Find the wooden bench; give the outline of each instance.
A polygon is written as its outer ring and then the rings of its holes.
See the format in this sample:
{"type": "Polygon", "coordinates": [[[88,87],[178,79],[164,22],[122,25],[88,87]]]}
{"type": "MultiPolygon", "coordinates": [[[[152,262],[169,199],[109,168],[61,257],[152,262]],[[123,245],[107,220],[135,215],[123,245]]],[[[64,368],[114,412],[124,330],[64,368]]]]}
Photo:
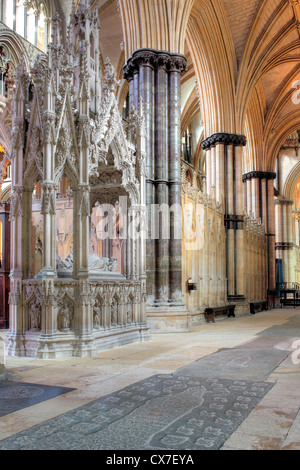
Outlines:
{"type": "Polygon", "coordinates": [[[292,307],[296,308],[296,306],[300,306],[300,299],[286,298],[280,298],[281,309],[283,305],[284,306],[294,306],[292,307]]]}
{"type": "Polygon", "coordinates": [[[299,289],[281,289],[280,292],[280,299],[281,309],[283,305],[286,306],[292,306],[296,309],[296,306],[300,305],[299,293],[299,289]],[[292,295],[294,297],[288,297],[288,295],[292,295]]]}
{"type": "Polygon", "coordinates": [[[265,301],[251,302],[250,303],[250,313],[254,315],[255,314],[261,311],[267,311],[268,309],[268,302],[266,299],[265,301]]]}
{"type": "Polygon", "coordinates": [[[211,322],[215,323],[215,317],[217,316],[221,316],[234,317],[235,319],[235,312],[234,314],[235,309],[235,305],[229,305],[225,306],[219,307],[206,308],[204,314],[205,312],[205,318],[207,323],[211,322]]]}

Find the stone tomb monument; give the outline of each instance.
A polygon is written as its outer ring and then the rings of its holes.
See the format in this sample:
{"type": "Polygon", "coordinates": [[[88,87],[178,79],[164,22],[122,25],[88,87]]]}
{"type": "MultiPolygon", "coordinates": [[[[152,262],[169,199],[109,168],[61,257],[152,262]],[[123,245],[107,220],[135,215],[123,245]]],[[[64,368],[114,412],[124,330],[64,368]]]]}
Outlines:
{"type": "Polygon", "coordinates": [[[40,54],[35,57],[28,74],[23,56],[17,69],[13,105],[12,150],[11,241],[13,246],[11,263],[10,328],[7,349],[8,355],[44,358],[92,356],[102,350],[148,339],[145,304],[146,298],[145,249],[143,231],[145,216],[145,135],[142,102],[138,112],[132,111],[125,125],[119,111],[115,93],[118,82],[110,61],[106,59],[104,71],[100,68],[99,31],[99,18],[97,8],[93,10],[82,0],[77,8],[72,10],[65,45],[61,40],[59,15],[53,17],[52,41],[46,55],[40,54]],[[99,207],[114,207],[114,212],[107,222],[115,225],[114,236],[103,238],[103,227],[99,229],[99,207]],[[119,201],[121,197],[126,200],[127,209],[120,227],[119,201]],[[132,227],[139,227],[139,236],[133,236],[132,227]]]}

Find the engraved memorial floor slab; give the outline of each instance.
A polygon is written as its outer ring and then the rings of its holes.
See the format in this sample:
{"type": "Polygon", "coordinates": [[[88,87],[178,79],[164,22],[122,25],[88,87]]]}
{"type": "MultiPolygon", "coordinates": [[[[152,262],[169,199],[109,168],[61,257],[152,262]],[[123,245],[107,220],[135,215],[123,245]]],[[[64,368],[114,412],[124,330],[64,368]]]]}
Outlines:
{"type": "Polygon", "coordinates": [[[283,360],[287,358],[290,353],[287,351],[282,351],[274,349],[253,349],[250,345],[249,348],[223,349],[206,357],[200,359],[178,370],[176,374],[187,376],[212,378],[216,377],[237,380],[263,380],[268,377],[283,360]]]}
{"type": "Polygon", "coordinates": [[[192,377],[171,374],[169,375],[157,375],[92,402],[11,437],[0,442],[0,450],[14,449],[19,450],[151,450],[218,450],[272,387],[271,383],[192,377]]]}
{"type": "Polygon", "coordinates": [[[44,401],[69,392],[75,389],[44,385],[9,381],[0,382],[0,417],[37,404],[44,401]]]}
{"type": "Polygon", "coordinates": [[[300,315],[296,315],[292,317],[287,321],[283,324],[279,325],[275,325],[257,334],[257,336],[261,336],[265,338],[271,337],[300,338],[300,315]]]}

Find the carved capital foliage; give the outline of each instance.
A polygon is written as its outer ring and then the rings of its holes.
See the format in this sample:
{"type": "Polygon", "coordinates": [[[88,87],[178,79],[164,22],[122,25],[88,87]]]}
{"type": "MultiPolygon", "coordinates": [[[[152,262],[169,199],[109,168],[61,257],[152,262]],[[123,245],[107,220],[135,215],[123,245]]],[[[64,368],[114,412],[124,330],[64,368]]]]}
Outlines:
{"type": "Polygon", "coordinates": [[[15,151],[16,151],[21,148],[23,148],[25,136],[25,126],[24,119],[22,118],[17,117],[13,119],[13,124],[11,134],[11,138],[12,156],[15,156],[15,151]]]}
{"type": "Polygon", "coordinates": [[[50,75],[51,77],[50,70],[46,66],[46,62],[44,54],[39,54],[35,55],[30,71],[34,87],[34,92],[37,96],[41,110],[43,108],[44,88],[46,83],[48,86],[50,75]]]}
{"type": "Polygon", "coordinates": [[[11,278],[10,285],[9,304],[12,305],[17,305],[21,303],[22,301],[22,281],[18,279],[11,278]]]}
{"type": "Polygon", "coordinates": [[[25,303],[28,304],[35,298],[40,299],[42,298],[42,288],[40,284],[33,283],[29,282],[23,282],[23,298],[25,303]]]}
{"type": "Polygon", "coordinates": [[[89,148],[91,144],[91,129],[90,120],[88,116],[86,115],[81,115],[78,120],[78,143],[79,147],[80,145],[84,147],[89,148]]]}
{"type": "Polygon", "coordinates": [[[120,81],[118,80],[117,79],[117,75],[111,62],[109,58],[107,58],[104,64],[104,75],[103,86],[102,90],[104,93],[111,92],[109,93],[114,93],[116,89],[116,87],[120,85],[120,81]]]}
{"type": "Polygon", "coordinates": [[[36,167],[40,176],[43,176],[43,158],[41,146],[41,142],[40,138],[41,132],[39,127],[35,127],[28,133],[28,137],[27,139],[29,143],[26,162],[27,164],[25,172],[25,178],[28,176],[33,166],[37,166],[36,167]]]}
{"type": "Polygon", "coordinates": [[[50,214],[48,213],[55,214],[56,212],[56,205],[55,190],[55,186],[52,184],[44,183],[42,186],[42,206],[41,213],[44,215],[50,214]]]}
{"type": "Polygon", "coordinates": [[[64,125],[60,131],[56,149],[55,158],[55,181],[58,182],[62,176],[66,163],[68,163],[71,172],[76,180],[78,176],[78,164],[77,157],[76,146],[73,139],[72,131],[68,125],[64,125]]]}
{"type": "Polygon", "coordinates": [[[276,206],[277,205],[292,206],[294,203],[294,201],[285,199],[283,198],[278,198],[277,200],[276,198],[274,202],[276,206]]]}
{"type": "Polygon", "coordinates": [[[81,186],[79,189],[79,206],[78,215],[85,217],[89,217],[90,215],[90,191],[88,186],[81,186]]]}
{"type": "Polygon", "coordinates": [[[10,220],[14,220],[15,218],[19,216],[23,217],[23,207],[22,202],[23,188],[21,187],[14,187],[12,191],[10,198],[11,209],[10,210],[10,220]]]}
{"type": "Polygon", "coordinates": [[[42,283],[42,301],[45,306],[55,306],[55,295],[54,284],[53,280],[43,280],[42,283]]]}
{"type": "Polygon", "coordinates": [[[55,126],[55,122],[56,116],[54,112],[49,111],[45,111],[43,114],[43,139],[45,144],[53,142],[53,138],[55,126]]]}
{"type": "Polygon", "coordinates": [[[15,102],[17,102],[21,100],[24,102],[26,100],[27,94],[27,89],[29,82],[29,76],[26,70],[26,66],[25,55],[23,51],[21,51],[20,54],[18,67],[17,67],[15,75],[15,88],[13,97],[15,102]]]}
{"type": "Polygon", "coordinates": [[[88,306],[91,304],[91,289],[88,280],[83,280],[81,281],[80,282],[79,287],[81,302],[83,305],[88,306]]]}
{"type": "Polygon", "coordinates": [[[138,49],[128,60],[126,64],[123,69],[123,75],[125,79],[129,81],[133,78],[134,74],[138,72],[140,67],[150,67],[155,70],[159,68],[164,68],[168,72],[175,72],[182,73],[186,71],[187,65],[187,60],[183,55],[171,53],[149,49],[138,49]]]}

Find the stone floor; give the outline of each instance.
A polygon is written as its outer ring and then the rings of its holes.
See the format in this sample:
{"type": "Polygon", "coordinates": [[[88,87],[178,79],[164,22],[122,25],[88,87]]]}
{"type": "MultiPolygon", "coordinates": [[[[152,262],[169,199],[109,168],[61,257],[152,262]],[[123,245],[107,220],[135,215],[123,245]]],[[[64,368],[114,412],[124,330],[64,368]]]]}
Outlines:
{"type": "Polygon", "coordinates": [[[300,450],[300,309],[284,308],[238,318],[233,318],[199,326],[191,333],[153,335],[150,342],[132,345],[102,353],[93,358],[43,361],[30,358],[6,358],[8,381],[0,383],[0,450],[12,449],[19,450],[158,450],[162,453],[173,450],[181,451],[214,450],[300,450]]]}

